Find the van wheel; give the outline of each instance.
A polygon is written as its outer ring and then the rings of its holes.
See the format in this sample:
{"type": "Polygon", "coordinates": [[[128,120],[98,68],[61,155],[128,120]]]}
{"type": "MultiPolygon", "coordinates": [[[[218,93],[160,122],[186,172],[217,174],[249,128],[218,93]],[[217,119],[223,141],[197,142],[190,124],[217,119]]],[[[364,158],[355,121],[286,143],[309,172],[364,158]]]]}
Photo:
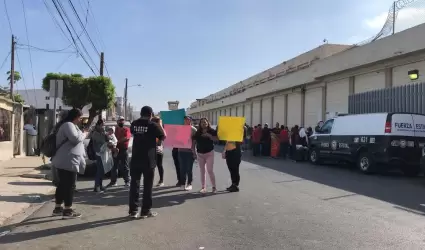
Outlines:
{"type": "Polygon", "coordinates": [[[375,165],[374,161],[371,156],[368,152],[361,152],[358,157],[357,162],[357,166],[359,170],[363,173],[368,174],[372,173],[374,171],[375,165]]]}
{"type": "Polygon", "coordinates": [[[315,148],[314,148],[310,150],[309,157],[310,162],[317,165],[321,164],[322,162],[319,156],[319,150],[315,148]]]}
{"type": "Polygon", "coordinates": [[[418,176],[420,172],[421,172],[420,167],[414,167],[408,166],[410,167],[406,167],[402,168],[402,172],[405,173],[403,174],[409,177],[414,177],[418,176]]]}

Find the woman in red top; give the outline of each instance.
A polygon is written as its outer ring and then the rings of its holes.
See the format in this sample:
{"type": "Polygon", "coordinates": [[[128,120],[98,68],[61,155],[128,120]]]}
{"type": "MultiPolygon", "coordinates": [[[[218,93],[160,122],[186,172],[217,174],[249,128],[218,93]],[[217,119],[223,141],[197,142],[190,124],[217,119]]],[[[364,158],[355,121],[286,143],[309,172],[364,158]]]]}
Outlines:
{"type": "Polygon", "coordinates": [[[289,136],[288,127],[286,127],[282,125],[281,127],[280,138],[280,157],[283,157],[281,158],[286,159],[288,153],[289,143],[289,136]]]}
{"type": "Polygon", "coordinates": [[[261,153],[260,148],[261,138],[262,132],[261,123],[254,128],[254,130],[252,136],[253,152],[253,156],[256,156],[260,154],[261,153]]]}

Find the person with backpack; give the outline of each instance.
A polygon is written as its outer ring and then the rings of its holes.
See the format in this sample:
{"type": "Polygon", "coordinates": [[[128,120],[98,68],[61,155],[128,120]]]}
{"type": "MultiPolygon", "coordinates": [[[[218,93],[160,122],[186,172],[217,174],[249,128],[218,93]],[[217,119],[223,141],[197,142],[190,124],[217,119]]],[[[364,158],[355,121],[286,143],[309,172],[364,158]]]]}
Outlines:
{"type": "Polygon", "coordinates": [[[53,211],[54,216],[62,215],[63,219],[76,218],[81,217],[81,214],[75,211],[72,206],[74,194],[74,187],[78,173],[82,174],[84,173],[86,164],[85,159],[85,150],[83,142],[87,136],[87,132],[80,130],[78,126],[81,122],[81,118],[82,114],[81,110],[74,108],[68,112],[68,114],[59,128],[55,136],[56,142],[56,149],[52,156],[52,164],[56,167],[59,180],[55,194],[55,207],[53,211]],[[64,202],[64,207],[61,206],[64,202]]]}

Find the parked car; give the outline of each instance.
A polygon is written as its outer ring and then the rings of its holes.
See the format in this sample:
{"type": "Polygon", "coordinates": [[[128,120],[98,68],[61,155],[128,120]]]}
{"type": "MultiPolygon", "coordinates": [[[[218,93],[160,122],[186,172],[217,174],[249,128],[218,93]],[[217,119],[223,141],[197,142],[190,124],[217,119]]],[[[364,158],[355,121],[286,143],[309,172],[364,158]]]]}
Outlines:
{"type": "Polygon", "coordinates": [[[309,154],[309,158],[312,163],[318,164],[325,160],[343,161],[356,164],[357,168],[364,173],[370,173],[376,171],[378,166],[383,165],[388,169],[397,168],[401,170],[407,175],[414,176],[420,174],[420,161],[423,148],[425,144],[425,115],[408,113],[375,113],[373,114],[367,114],[340,116],[326,121],[323,126],[319,129],[310,137],[309,154]]]}
{"type": "MultiPolygon", "coordinates": [[[[86,170],[84,175],[86,176],[90,176],[94,175],[96,171],[96,167],[95,162],[87,158],[86,159],[86,170]]],[[[104,126],[105,124],[105,129],[107,129],[111,127],[115,127],[117,124],[117,122],[115,121],[105,121],[104,126]]],[[[129,156],[130,158],[132,155],[132,151],[133,137],[131,137],[129,142],[129,146],[128,150],[129,156]]],[[[89,139],[85,139],[84,141],[84,145],[87,153],[87,148],[90,141],[89,139]]],[[[127,121],[124,124],[125,127],[130,127],[131,123],[127,121]]]]}

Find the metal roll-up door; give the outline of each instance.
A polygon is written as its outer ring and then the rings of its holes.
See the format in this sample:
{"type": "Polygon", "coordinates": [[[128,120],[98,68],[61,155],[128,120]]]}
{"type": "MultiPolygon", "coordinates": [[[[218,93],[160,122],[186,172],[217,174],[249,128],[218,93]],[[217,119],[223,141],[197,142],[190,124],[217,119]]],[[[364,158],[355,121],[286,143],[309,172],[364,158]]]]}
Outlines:
{"type": "Polygon", "coordinates": [[[237,111],[236,116],[241,117],[243,117],[243,105],[239,105],[241,106],[237,106],[237,111]]]}
{"type": "Polygon", "coordinates": [[[271,98],[267,98],[262,100],[262,124],[268,123],[269,125],[270,126],[272,122],[272,100],[271,98]]]}
{"type": "Polygon", "coordinates": [[[253,126],[251,114],[251,104],[249,103],[244,105],[244,115],[243,115],[245,118],[246,122],[248,125],[253,126]]]}
{"type": "Polygon", "coordinates": [[[314,127],[318,122],[322,120],[322,99],[323,97],[322,88],[314,88],[316,89],[311,89],[306,91],[305,96],[305,103],[304,122],[304,126],[306,127],[310,127],[308,126],[314,127]]]}
{"type": "Polygon", "coordinates": [[[282,95],[274,97],[273,112],[273,122],[276,123],[278,122],[279,124],[284,125],[285,119],[285,106],[286,104],[285,99],[285,95],[282,95]]]}
{"type": "Polygon", "coordinates": [[[301,123],[301,118],[302,114],[301,110],[302,110],[301,100],[302,102],[301,93],[291,93],[293,94],[288,94],[288,113],[287,120],[288,118],[287,124],[288,122],[287,126],[290,128],[296,125],[300,125],[301,123]]]}
{"type": "Polygon", "coordinates": [[[327,85],[326,96],[326,113],[329,114],[344,114],[348,113],[348,107],[349,85],[349,80],[347,77],[346,79],[338,80],[339,81],[329,82],[327,85]]]}
{"type": "Polygon", "coordinates": [[[261,124],[261,118],[260,120],[261,113],[260,115],[261,110],[261,106],[260,101],[256,101],[253,103],[252,116],[252,123],[255,125],[261,124]]]}
{"type": "Polygon", "coordinates": [[[355,76],[354,79],[354,92],[357,93],[361,93],[385,88],[385,75],[384,71],[380,71],[382,72],[374,72],[362,75],[355,76]]]}

